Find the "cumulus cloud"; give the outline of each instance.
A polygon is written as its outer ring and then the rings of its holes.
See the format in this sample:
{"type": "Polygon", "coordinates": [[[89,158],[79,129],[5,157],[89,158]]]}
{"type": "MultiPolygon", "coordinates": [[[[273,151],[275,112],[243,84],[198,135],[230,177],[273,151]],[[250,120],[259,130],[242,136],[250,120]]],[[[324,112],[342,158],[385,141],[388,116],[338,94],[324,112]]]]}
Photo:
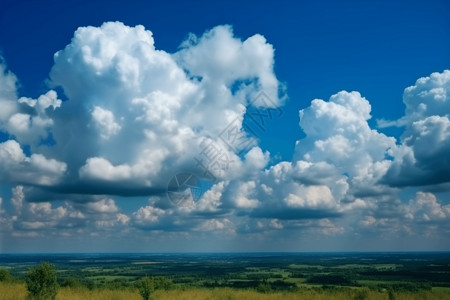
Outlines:
{"type": "Polygon", "coordinates": [[[226,232],[229,234],[233,234],[234,232],[234,225],[229,219],[225,218],[226,219],[212,219],[206,220],[197,227],[196,230],[203,231],[215,231],[226,232]]]}
{"type": "Polygon", "coordinates": [[[96,213],[113,213],[118,212],[118,208],[113,199],[101,199],[101,200],[94,202],[90,202],[86,205],[89,210],[96,213]]]}
{"type": "Polygon", "coordinates": [[[427,77],[422,77],[416,80],[415,85],[408,87],[404,90],[403,101],[406,107],[405,114],[403,117],[396,121],[378,120],[378,125],[381,127],[398,126],[404,126],[408,127],[415,122],[426,118],[427,117],[436,115],[441,116],[450,114],[450,108],[449,104],[450,98],[450,70],[444,70],[442,73],[436,72],[427,77]]]}
{"type": "Polygon", "coordinates": [[[16,91],[17,80],[16,76],[10,71],[8,70],[3,58],[0,55],[0,107],[3,107],[0,111],[0,125],[2,129],[13,114],[18,111],[17,98],[17,89],[16,91]]]}
{"type": "Polygon", "coordinates": [[[134,220],[137,225],[145,227],[148,227],[153,224],[157,224],[160,220],[166,213],[164,210],[157,207],[151,206],[153,205],[147,205],[149,206],[142,207],[137,210],[134,214],[134,220]]]}
{"type": "MultiPolygon", "coordinates": [[[[232,122],[242,131],[242,123],[246,104],[262,90],[271,95],[274,103],[281,103],[278,91],[280,85],[273,72],[273,48],[260,34],[243,41],[234,37],[230,26],[218,26],[197,39],[192,37],[184,43],[179,51],[173,54],[155,48],[152,33],[141,26],[129,27],[119,22],[108,22],[99,27],[81,27],[76,31],[70,45],[55,54],[55,62],[50,75],[53,85],[62,87],[69,100],[63,103],[52,120],[57,124],[52,132],[57,145],[49,150],[56,157],[68,163],[72,176],[71,180],[98,182],[106,187],[108,183],[116,186],[133,184],[143,187],[164,187],[174,174],[174,170],[188,170],[202,177],[204,173],[192,158],[201,155],[202,147],[214,142],[233,165],[213,175],[220,178],[228,177],[245,168],[237,155],[218,138],[219,133],[232,122]],[[235,87],[235,81],[254,81],[252,85],[235,87]],[[227,58],[217,52],[227,48],[227,58]],[[64,149],[72,149],[69,155],[64,149]]],[[[267,161],[267,156],[255,151],[248,154],[247,164],[254,168],[262,167],[260,162],[267,161]]]]}
{"type": "Polygon", "coordinates": [[[225,229],[232,232],[231,220],[220,217],[211,222],[207,216],[225,214],[236,208],[252,209],[259,203],[252,195],[256,182],[241,184],[237,201],[231,204],[223,199],[223,193],[230,180],[240,177],[256,177],[269,161],[271,155],[256,146],[249,150],[239,145],[232,145],[219,134],[226,129],[238,132],[242,146],[254,141],[244,132],[243,123],[246,107],[262,90],[271,98],[270,103],[252,103],[258,106],[278,106],[284,101],[283,87],[274,74],[274,48],[259,34],[244,40],[234,37],[231,26],[218,26],[197,37],[191,35],[181,46],[178,52],[171,54],[155,48],[152,33],[141,26],[130,27],[118,22],[108,22],[99,27],[79,27],[69,44],[54,55],[54,65],[50,74],[50,84],[54,87],[61,87],[67,100],[61,101],[55,91],[51,90],[35,99],[17,96],[17,78],[1,62],[0,99],[2,106],[0,129],[12,138],[0,144],[0,178],[13,184],[24,184],[32,187],[16,187],[12,201],[16,210],[16,220],[23,223],[16,236],[36,235],[32,231],[61,226],[58,221],[64,219],[75,227],[110,228],[114,223],[145,228],[170,226],[201,231],[225,229]],[[80,196],[76,193],[88,194],[149,195],[164,191],[170,178],[179,170],[185,170],[202,177],[207,175],[203,167],[204,162],[218,180],[192,207],[172,208],[152,202],[128,216],[121,213],[113,198],[102,196],[80,196]],[[222,158],[226,158],[226,168],[212,169],[211,149],[219,151],[222,158]],[[195,221],[178,222],[176,218],[189,215],[197,217],[195,221]],[[56,214],[52,222],[45,221],[45,215],[56,214]],[[66,202],[55,208],[52,204],[65,199],[66,202]],[[242,150],[247,151],[240,157],[237,152],[242,150]],[[39,186],[50,187],[45,192],[39,186]]]}
{"type": "Polygon", "coordinates": [[[0,180],[8,182],[14,182],[26,184],[36,184],[44,186],[51,186],[56,184],[61,181],[67,168],[65,163],[52,159],[48,159],[44,156],[40,154],[33,154],[29,157],[25,155],[19,143],[14,140],[9,140],[0,144],[0,180]]]}
{"type": "MultiPolygon", "coordinates": [[[[68,101],[61,101],[55,91],[51,90],[35,99],[25,97],[17,98],[17,78],[1,62],[0,99],[2,106],[0,129],[11,135],[19,148],[29,144],[31,153],[30,160],[40,166],[44,162],[61,172],[67,170],[64,182],[46,178],[34,182],[23,180],[17,182],[41,185],[60,185],[58,191],[69,185],[71,193],[78,185],[81,190],[96,186],[96,193],[115,193],[122,188],[127,194],[133,194],[133,190],[150,193],[163,190],[172,176],[179,170],[191,171],[201,178],[210,171],[217,178],[231,178],[250,170],[254,172],[268,163],[268,154],[255,147],[241,160],[237,153],[219,138],[219,134],[230,124],[247,139],[242,123],[246,112],[245,106],[262,90],[271,97],[271,105],[280,105],[284,98],[281,87],[274,73],[274,48],[259,34],[244,40],[234,37],[231,26],[217,26],[199,37],[190,36],[181,46],[179,51],[173,54],[155,48],[152,32],[141,26],[130,27],[118,22],[108,22],[99,27],[81,27],[76,30],[70,44],[54,55],[54,64],[50,74],[50,85],[62,87],[68,101]],[[214,170],[207,157],[202,157],[204,147],[211,144],[220,149],[222,158],[227,158],[227,166],[214,170]],[[194,157],[205,159],[199,162],[194,157]]],[[[14,154],[20,155],[21,151],[16,147],[14,154]]],[[[20,160],[27,161],[23,154],[20,160]]]]}
{"type": "Polygon", "coordinates": [[[63,237],[69,237],[75,235],[83,235],[101,232],[108,234],[113,229],[117,231],[125,230],[131,218],[125,214],[121,213],[119,208],[113,199],[101,197],[94,197],[83,202],[75,202],[67,200],[61,201],[56,201],[32,202],[27,199],[26,188],[23,186],[17,186],[12,189],[12,196],[10,201],[14,211],[1,220],[4,226],[2,228],[3,234],[7,234],[15,237],[32,237],[47,236],[51,235],[63,237]]]}
{"type": "Polygon", "coordinates": [[[277,163],[250,180],[229,183],[223,193],[224,200],[241,207],[252,208],[251,216],[261,218],[275,218],[288,220],[303,219],[326,219],[339,217],[350,211],[373,207],[370,197],[394,192],[388,188],[378,183],[393,162],[388,156],[397,148],[395,139],[370,128],[369,123],[371,108],[369,101],[356,92],[342,91],[330,97],[329,101],[314,99],[310,106],[300,111],[300,126],[306,136],[297,142],[293,161],[277,163]]]}
{"type": "Polygon", "coordinates": [[[436,222],[448,220],[450,219],[450,204],[444,205],[440,204],[435,195],[431,193],[418,192],[415,198],[409,201],[405,209],[406,211],[406,218],[412,220],[423,222],[436,222]]]}
{"type": "Polygon", "coordinates": [[[64,97],[51,90],[36,98],[18,97],[16,76],[0,60],[0,130],[6,137],[0,144],[0,181],[13,186],[10,216],[2,212],[5,199],[0,198],[1,225],[17,237],[40,236],[46,229],[63,235],[113,233],[121,231],[148,230],[206,235],[221,232],[229,235],[255,233],[261,237],[279,232],[301,231],[328,236],[359,233],[350,223],[361,225],[362,232],[415,232],[419,223],[428,228],[447,222],[450,215],[450,206],[434,194],[422,192],[405,202],[399,198],[397,186],[421,186],[450,182],[450,127],[448,98],[450,86],[450,71],[431,74],[405,90],[403,100],[406,106],[405,116],[396,121],[379,120],[379,127],[402,126],[406,129],[399,141],[370,127],[371,103],[358,92],[339,91],[327,100],[315,99],[299,112],[299,127],[289,129],[305,133],[297,143],[292,160],[271,164],[270,152],[262,150],[243,122],[252,108],[276,108],[284,103],[286,96],[274,72],[274,48],[259,34],[243,39],[235,37],[231,26],[218,26],[199,36],[191,34],[174,54],[156,48],[152,32],[141,26],[130,27],[118,22],[108,22],[99,27],[79,27],[66,47],[55,54],[49,82],[52,88],[62,87],[64,97]],[[195,199],[189,190],[179,193],[185,201],[180,205],[164,198],[168,183],[179,172],[191,173],[201,182],[208,179],[207,188],[195,199]],[[122,212],[115,195],[150,197],[149,202],[131,213],[122,212]],[[262,103],[253,101],[262,90],[272,101],[262,103]]]}
{"type": "Polygon", "coordinates": [[[376,193],[376,183],[384,174],[389,167],[391,162],[387,157],[396,149],[396,140],[372,129],[368,124],[371,108],[370,103],[357,92],[347,92],[343,91],[332,96],[328,102],[318,99],[312,101],[311,106],[300,111],[300,124],[306,135],[304,139],[297,142],[296,149],[296,159],[317,163],[326,163],[336,168],[340,174],[348,174],[350,187],[356,190],[371,190],[376,193]]]}
{"type": "Polygon", "coordinates": [[[418,79],[415,85],[405,89],[403,99],[406,106],[405,116],[389,125],[401,125],[405,127],[405,131],[401,138],[401,145],[398,150],[393,152],[395,159],[382,181],[393,186],[419,186],[446,183],[450,181],[450,162],[448,156],[450,152],[450,126],[449,115],[450,71],[446,70],[441,73],[434,73],[429,76],[418,79]]]}
{"type": "Polygon", "coordinates": [[[14,137],[19,143],[29,145],[34,149],[40,146],[44,141],[49,139],[53,123],[52,117],[53,111],[61,106],[62,101],[57,98],[57,93],[51,90],[35,99],[24,97],[17,99],[17,79],[13,73],[7,69],[3,60],[0,56],[0,105],[2,108],[0,114],[0,130],[6,132],[14,137]]]}
{"type": "MultiPolygon", "coordinates": [[[[221,84],[230,87],[234,84],[238,83],[239,93],[246,92],[254,92],[249,95],[256,98],[256,91],[260,89],[264,90],[272,100],[280,104],[278,93],[280,85],[273,72],[274,60],[274,50],[272,45],[268,44],[265,38],[258,34],[254,35],[243,42],[233,36],[232,28],[229,26],[219,26],[207,32],[201,38],[191,34],[189,38],[182,45],[182,50],[178,52],[175,56],[183,67],[187,69],[189,75],[199,77],[208,87],[207,91],[217,92],[221,84]],[[251,79],[248,84],[243,81],[251,79]]],[[[242,93],[241,97],[246,95],[242,93]]]]}

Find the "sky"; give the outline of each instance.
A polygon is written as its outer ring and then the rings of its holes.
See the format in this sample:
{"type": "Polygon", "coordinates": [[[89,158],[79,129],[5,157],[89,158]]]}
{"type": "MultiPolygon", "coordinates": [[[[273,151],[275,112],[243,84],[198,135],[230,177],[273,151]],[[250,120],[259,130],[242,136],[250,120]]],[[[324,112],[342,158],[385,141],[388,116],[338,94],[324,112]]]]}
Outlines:
{"type": "Polygon", "coordinates": [[[450,251],[450,4],[446,1],[212,1],[22,1],[0,0],[0,252],[135,252],[234,251],[450,251]]]}

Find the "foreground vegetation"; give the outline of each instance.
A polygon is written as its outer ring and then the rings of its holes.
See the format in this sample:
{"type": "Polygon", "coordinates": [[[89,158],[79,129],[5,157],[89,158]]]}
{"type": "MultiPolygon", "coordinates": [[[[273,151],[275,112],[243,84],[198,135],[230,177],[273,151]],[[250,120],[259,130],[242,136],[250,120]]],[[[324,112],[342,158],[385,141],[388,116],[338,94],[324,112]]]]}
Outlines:
{"type": "Polygon", "coordinates": [[[36,300],[59,299],[140,299],[147,300],[170,299],[219,299],[268,299],[309,299],[313,300],[330,299],[362,300],[379,299],[383,300],[450,299],[450,253],[356,254],[162,254],[66,255],[42,256],[0,255],[0,299],[31,299],[36,300]]]}
{"type": "MultiPolygon", "coordinates": [[[[384,300],[390,300],[387,292],[372,291],[365,289],[348,289],[329,291],[318,289],[310,289],[300,290],[296,292],[271,292],[266,294],[258,292],[254,290],[239,290],[227,288],[206,289],[194,288],[178,288],[168,291],[159,290],[152,294],[153,300],[167,300],[171,299],[190,300],[250,300],[292,300],[296,299],[307,300],[384,300]]],[[[87,299],[98,300],[141,300],[142,298],[137,289],[125,290],[98,289],[90,290],[83,287],[77,288],[61,287],[56,296],[56,300],[83,300],[87,299]]],[[[393,299],[400,300],[441,300],[450,299],[450,290],[436,290],[434,291],[424,291],[417,293],[395,293],[393,299]]],[[[16,300],[27,299],[27,289],[25,283],[10,283],[0,282],[0,298],[3,300],[16,300]]]]}

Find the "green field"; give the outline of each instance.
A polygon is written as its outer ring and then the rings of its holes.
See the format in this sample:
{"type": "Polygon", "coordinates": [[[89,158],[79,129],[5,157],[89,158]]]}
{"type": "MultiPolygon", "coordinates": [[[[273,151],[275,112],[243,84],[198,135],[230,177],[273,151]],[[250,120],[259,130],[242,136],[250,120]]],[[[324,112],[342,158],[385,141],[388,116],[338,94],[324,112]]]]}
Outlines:
{"type": "MultiPolygon", "coordinates": [[[[313,300],[323,300],[327,299],[342,300],[355,299],[378,300],[389,299],[388,293],[384,292],[380,292],[363,289],[350,289],[330,291],[323,291],[311,289],[300,290],[296,292],[273,292],[264,294],[251,290],[239,290],[227,288],[206,289],[192,288],[179,288],[169,291],[157,291],[151,296],[156,300],[176,299],[195,300],[210,300],[214,299],[221,300],[234,300],[232,299],[255,300],[259,299],[266,300],[292,300],[296,299],[313,300]]],[[[88,299],[97,300],[137,300],[142,299],[136,290],[129,289],[125,290],[98,289],[90,290],[85,288],[61,288],[58,293],[56,299],[77,300],[84,300],[88,299]]],[[[441,300],[450,299],[450,291],[439,290],[414,293],[399,292],[395,294],[395,299],[402,300],[420,300],[424,299],[431,300],[441,300]]],[[[25,284],[11,283],[0,283],[0,299],[5,300],[15,300],[26,299],[27,293],[25,284]]]]}
{"type": "Polygon", "coordinates": [[[32,255],[0,255],[0,269],[6,269],[11,275],[11,280],[0,282],[0,299],[25,299],[26,295],[25,277],[30,267],[38,265],[40,261],[49,261],[56,266],[59,289],[57,299],[140,299],[136,284],[142,277],[149,277],[164,284],[155,285],[154,299],[348,299],[352,300],[377,299],[450,299],[450,253],[378,253],[294,254],[222,254],[148,254],[32,255]]]}

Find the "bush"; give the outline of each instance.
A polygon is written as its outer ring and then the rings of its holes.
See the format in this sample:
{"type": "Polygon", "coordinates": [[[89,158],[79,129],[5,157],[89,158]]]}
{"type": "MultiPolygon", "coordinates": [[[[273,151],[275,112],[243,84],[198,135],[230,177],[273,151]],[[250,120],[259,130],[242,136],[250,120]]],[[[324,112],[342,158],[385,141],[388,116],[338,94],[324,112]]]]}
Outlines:
{"type": "Polygon", "coordinates": [[[357,291],[357,292],[353,299],[356,300],[363,300],[367,299],[367,298],[369,294],[369,290],[367,288],[363,288],[363,289],[357,291]]]}
{"type": "Polygon", "coordinates": [[[307,282],[313,284],[336,285],[354,285],[354,282],[351,281],[345,277],[340,275],[316,275],[318,276],[313,276],[307,279],[307,282]]]}
{"type": "Polygon", "coordinates": [[[36,300],[45,300],[50,299],[54,300],[56,296],[58,288],[56,272],[55,266],[47,262],[42,262],[38,267],[32,268],[28,271],[26,278],[27,289],[29,293],[28,298],[36,300]]]}
{"type": "Polygon", "coordinates": [[[394,293],[392,289],[389,289],[388,292],[388,299],[391,300],[395,300],[396,298],[394,293]]]}
{"type": "Polygon", "coordinates": [[[0,269],[0,282],[6,282],[11,280],[11,277],[9,271],[6,269],[0,269]]]}
{"type": "Polygon", "coordinates": [[[272,292],[272,288],[269,282],[263,281],[256,287],[257,292],[266,294],[272,292]]]}
{"type": "Polygon", "coordinates": [[[155,290],[164,290],[166,291],[174,288],[174,284],[172,280],[165,277],[154,277],[156,278],[152,278],[155,290]]]}
{"type": "Polygon", "coordinates": [[[75,278],[69,277],[65,279],[61,285],[64,287],[68,287],[73,289],[77,289],[83,287],[82,283],[77,279],[75,278]]]}
{"type": "Polygon", "coordinates": [[[137,283],[137,287],[140,295],[142,296],[144,300],[148,300],[152,299],[150,297],[154,290],[154,281],[148,277],[144,277],[137,283]]]}

